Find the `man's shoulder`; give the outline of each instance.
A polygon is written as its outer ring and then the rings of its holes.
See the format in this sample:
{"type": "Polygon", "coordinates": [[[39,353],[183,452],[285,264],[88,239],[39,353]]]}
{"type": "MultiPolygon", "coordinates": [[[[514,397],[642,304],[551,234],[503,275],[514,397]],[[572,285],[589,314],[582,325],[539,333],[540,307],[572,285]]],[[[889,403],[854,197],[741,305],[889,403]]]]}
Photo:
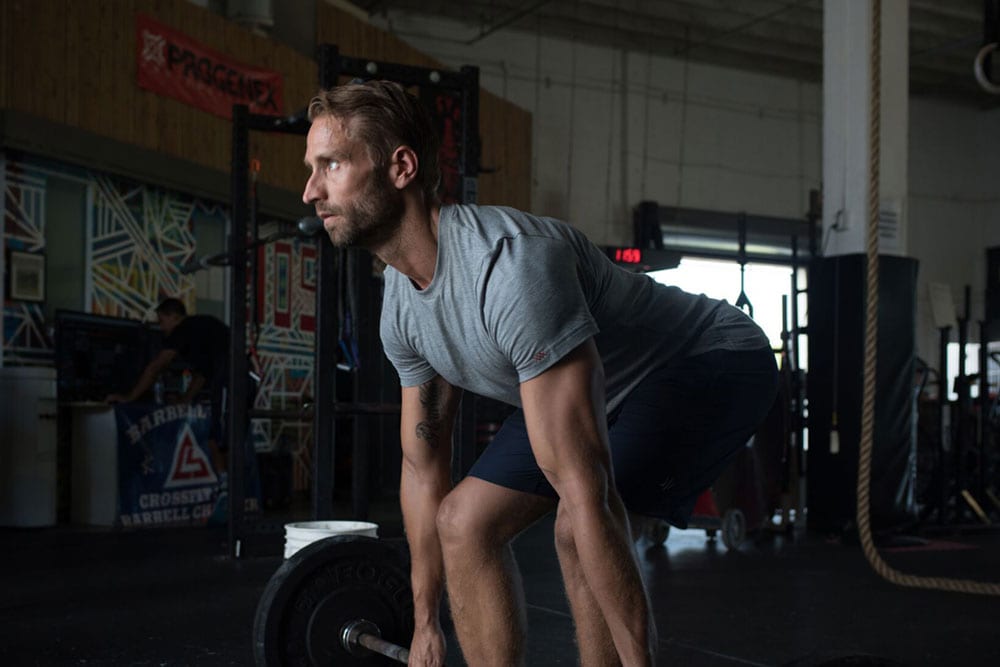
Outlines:
{"type": "Polygon", "coordinates": [[[202,314],[195,314],[186,317],[178,326],[178,331],[183,331],[187,334],[191,334],[205,332],[219,332],[228,331],[228,326],[218,318],[212,315],[202,314]]]}
{"type": "Polygon", "coordinates": [[[481,243],[490,249],[494,249],[500,241],[520,237],[535,237],[568,238],[578,234],[570,225],[557,219],[541,216],[515,208],[503,206],[484,206],[463,204],[442,207],[443,228],[447,237],[452,237],[452,243],[460,244],[481,243]]]}
{"type": "Polygon", "coordinates": [[[448,204],[441,207],[442,214],[448,219],[461,224],[475,221],[491,224],[499,223],[510,224],[536,223],[540,221],[548,221],[548,219],[523,210],[507,206],[497,205],[457,204],[448,204]]]}
{"type": "Polygon", "coordinates": [[[195,325],[226,326],[218,317],[208,314],[192,314],[185,318],[184,322],[194,323],[195,325]]]}

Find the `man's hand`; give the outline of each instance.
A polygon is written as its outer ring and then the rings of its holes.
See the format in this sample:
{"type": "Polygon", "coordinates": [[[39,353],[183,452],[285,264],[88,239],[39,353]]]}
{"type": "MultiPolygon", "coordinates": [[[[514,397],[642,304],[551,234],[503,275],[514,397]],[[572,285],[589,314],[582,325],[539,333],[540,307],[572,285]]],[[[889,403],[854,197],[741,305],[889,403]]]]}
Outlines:
{"type": "Polygon", "coordinates": [[[410,649],[408,664],[412,667],[443,667],[446,654],[446,641],[439,623],[427,625],[415,629],[410,649]]]}
{"type": "Polygon", "coordinates": [[[136,383],[127,395],[119,394],[111,394],[104,400],[110,404],[125,402],[131,402],[138,399],[153,386],[160,373],[167,368],[177,355],[177,351],[172,349],[164,349],[152,360],[146,366],[136,383]]]}

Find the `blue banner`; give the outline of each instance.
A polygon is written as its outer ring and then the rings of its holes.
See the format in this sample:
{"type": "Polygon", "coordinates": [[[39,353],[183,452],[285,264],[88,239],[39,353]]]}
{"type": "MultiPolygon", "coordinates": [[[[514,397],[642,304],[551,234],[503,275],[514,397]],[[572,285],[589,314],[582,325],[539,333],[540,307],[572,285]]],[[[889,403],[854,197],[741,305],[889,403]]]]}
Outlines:
{"type": "Polygon", "coordinates": [[[213,467],[208,442],[210,423],[210,408],[205,405],[153,405],[137,403],[118,404],[115,409],[118,432],[119,507],[121,524],[125,527],[165,525],[205,525],[212,515],[220,492],[220,477],[213,467]]]}

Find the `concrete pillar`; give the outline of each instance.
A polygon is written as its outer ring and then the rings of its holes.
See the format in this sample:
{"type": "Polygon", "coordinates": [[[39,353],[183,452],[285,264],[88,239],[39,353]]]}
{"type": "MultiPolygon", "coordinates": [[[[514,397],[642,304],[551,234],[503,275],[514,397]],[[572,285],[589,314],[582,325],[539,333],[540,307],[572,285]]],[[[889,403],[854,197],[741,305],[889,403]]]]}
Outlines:
{"type": "MultiPolygon", "coordinates": [[[[871,19],[874,0],[824,1],[823,213],[821,253],[827,256],[864,253],[867,241],[869,174],[869,119],[871,88],[869,73],[872,42],[871,19]]],[[[880,254],[907,255],[906,219],[908,123],[908,0],[882,0],[881,5],[880,254]]]]}

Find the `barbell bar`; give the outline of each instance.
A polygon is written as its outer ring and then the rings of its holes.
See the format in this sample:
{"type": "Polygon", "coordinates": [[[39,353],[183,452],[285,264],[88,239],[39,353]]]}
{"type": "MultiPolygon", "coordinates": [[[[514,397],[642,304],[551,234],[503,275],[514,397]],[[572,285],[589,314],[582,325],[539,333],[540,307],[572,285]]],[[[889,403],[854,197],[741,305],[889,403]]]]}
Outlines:
{"type": "Polygon", "coordinates": [[[382,655],[404,664],[408,663],[409,655],[408,649],[385,640],[381,638],[381,633],[377,625],[364,619],[359,619],[346,623],[341,632],[341,641],[345,649],[353,655],[358,656],[368,655],[367,651],[382,655]]]}

